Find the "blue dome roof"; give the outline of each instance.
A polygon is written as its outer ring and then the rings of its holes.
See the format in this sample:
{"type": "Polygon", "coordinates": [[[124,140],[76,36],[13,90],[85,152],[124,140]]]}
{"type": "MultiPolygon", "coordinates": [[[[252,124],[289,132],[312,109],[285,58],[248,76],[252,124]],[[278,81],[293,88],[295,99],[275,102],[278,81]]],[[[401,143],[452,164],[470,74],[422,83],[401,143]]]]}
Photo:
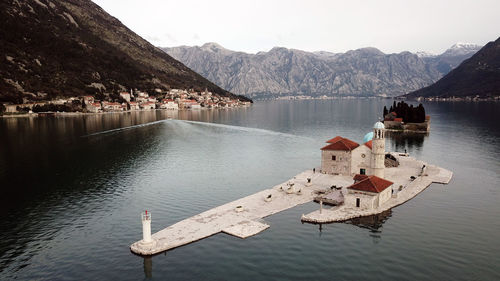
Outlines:
{"type": "Polygon", "coordinates": [[[373,139],[374,133],[372,132],[370,132],[366,134],[363,139],[363,143],[365,143],[373,139]]]}
{"type": "Polygon", "coordinates": [[[385,127],[383,123],[379,121],[375,123],[373,128],[376,129],[385,129],[385,127]]]}

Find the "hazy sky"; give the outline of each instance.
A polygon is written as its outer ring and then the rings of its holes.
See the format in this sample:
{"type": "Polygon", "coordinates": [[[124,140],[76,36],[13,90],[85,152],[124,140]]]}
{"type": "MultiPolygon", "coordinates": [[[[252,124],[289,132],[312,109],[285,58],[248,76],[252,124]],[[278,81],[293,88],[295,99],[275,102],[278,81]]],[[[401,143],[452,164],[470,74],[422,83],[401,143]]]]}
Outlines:
{"type": "Polygon", "coordinates": [[[366,1],[355,0],[345,1],[307,0],[309,1],[279,0],[256,1],[214,0],[199,1],[189,0],[92,0],[131,29],[154,45],[168,47],[183,45],[201,45],[207,42],[216,42],[229,49],[254,53],[260,51],[266,51],[276,46],[312,51],[322,50],[336,52],[344,52],[348,50],[371,46],[388,53],[406,51],[426,51],[434,53],[441,53],[456,42],[474,43],[483,45],[498,38],[500,34],[500,0],[479,0],[471,1],[449,0],[444,1],[434,0],[406,1],[402,0],[366,1]]]}

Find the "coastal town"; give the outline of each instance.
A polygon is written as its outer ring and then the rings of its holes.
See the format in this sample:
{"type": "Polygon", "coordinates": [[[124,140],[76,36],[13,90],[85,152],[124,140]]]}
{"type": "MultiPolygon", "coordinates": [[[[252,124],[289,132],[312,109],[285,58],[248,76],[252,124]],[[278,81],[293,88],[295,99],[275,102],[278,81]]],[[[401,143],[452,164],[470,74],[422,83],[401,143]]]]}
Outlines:
{"type": "Polygon", "coordinates": [[[15,116],[21,114],[54,113],[69,112],[94,113],[135,111],[144,110],[185,110],[190,109],[194,110],[203,108],[207,109],[224,108],[244,107],[252,105],[250,101],[242,101],[228,97],[222,97],[214,94],[206,90],[202,92],[197,92],[188,90],[172,89],[165,93],[160,90],[155,90],[155,94],[149,94],[145,91],[133,90],[131,88],[130,92],[121,92],[117,94],[99,94],[95,96],[90,95],[79,97],[60,98],[49,101],[34,101],[25,100],[23,103],[17,104],[8,103],[0,105],[0,112],[7,116],[15,116]]]}

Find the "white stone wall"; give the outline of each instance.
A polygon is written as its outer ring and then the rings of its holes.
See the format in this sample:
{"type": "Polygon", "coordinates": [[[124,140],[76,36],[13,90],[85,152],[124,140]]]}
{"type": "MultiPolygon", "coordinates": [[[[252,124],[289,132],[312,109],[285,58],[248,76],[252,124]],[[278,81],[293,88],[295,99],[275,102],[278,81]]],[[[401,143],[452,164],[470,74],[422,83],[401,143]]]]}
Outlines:
{"type": "Polygon", "coordinates": [[[364,145],[360,145],[360,146],[353,150],[352,149],[351,156],[351,175],[359,174],[360,173],[360,169],[365,169],[367,175],[371,175],[372,173],[371,164],[372,152],[368,146],[364,145]]]}
{"type": "Polygon", "coordinates": [[[390,199],[392,195],[392,185],[388,187],[380,193],[379,193],[376,206],[378,207],[380,206],[390,199]]]}
{"type": "Polygon", "coordinates": [[[360,200],[360,205],[359,209],[367,210],[371,210],[377,207],[378,206],[377,204],[378,198],[377,194],[373,193],[358,191],[349,190],[347,195],[344,198],[344,204],[349,207],[354,208],[359,208],[357,207],[356,206],[356,199],[359,198],[360,200]]]}
{"type": "Polygon", "coordinates": [[[323,150],[322,152],[321,167],[321,172],[331,174],[350,175],[351,173],[351,151],[331,150],[323,150]],[[332,160],[332,156],[336,155],[336,160],[332,160]]]}

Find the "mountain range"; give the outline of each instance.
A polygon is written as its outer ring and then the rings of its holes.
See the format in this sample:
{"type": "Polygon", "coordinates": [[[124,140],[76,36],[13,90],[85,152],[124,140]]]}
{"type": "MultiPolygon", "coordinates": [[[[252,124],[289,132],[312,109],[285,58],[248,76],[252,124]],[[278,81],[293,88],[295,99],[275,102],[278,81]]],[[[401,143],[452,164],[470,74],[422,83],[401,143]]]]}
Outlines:
{"type": "Polygon", "coordinates": [[[219,87],[137,35],[90,0],[7,0],[0,3],[0,102],[11,102],[18,103],[25,99],[36,100],[51,99],[61,96],[74,96],[114,91],[126,91],[133,88],[154,93],[155,89],[166,90],[170,88],[192,89],[200,91],[207,89],[217,95],[235,97],[232,93],[219,87]]]}
{"type": "Polygon", "coordinates": [[[431,85],[410,93],[406,96],[407,98],[428,97],[441,97],[445,98],[456,97],[479,97],[484,98],[500,96],[500,37],[494,41],[488,43],[474,55],[462,62],[459,66],[452,70],[438,81],[431,85]]]}
{"type": "Polygon", "coordinates": [[[333,53],[324,51],[312,52],[276,47],[267,52],[261,52],[253,54],[229,50],[216,43],[207,43],[201,46],[184,46],[161,49],[213,82],[232,92],[254,98],[273,98],[290,95],[333,96],[337,95],[350,96],[398,96],[432,84],[458,65],[476,52],[482,47],[474,44],[456,44],[440,55],[404,52],[393,54],[386,54],[375,48],[363,48],[342,53],[333,53]]]}

